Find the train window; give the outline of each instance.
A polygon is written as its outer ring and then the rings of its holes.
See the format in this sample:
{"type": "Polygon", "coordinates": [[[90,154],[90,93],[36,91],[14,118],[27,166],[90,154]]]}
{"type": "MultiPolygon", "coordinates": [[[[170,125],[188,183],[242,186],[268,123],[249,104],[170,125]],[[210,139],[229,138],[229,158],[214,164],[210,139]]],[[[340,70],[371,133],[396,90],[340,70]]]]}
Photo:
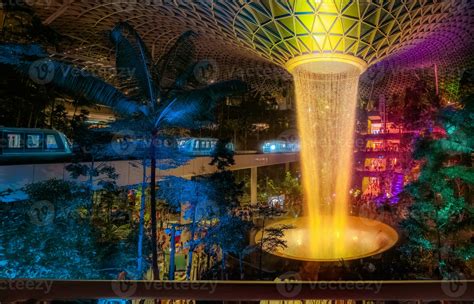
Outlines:
{"type": "Polygon", "coordinates": [[[205,149],[206,142],[205,141],[201,141],[201,149],[205,149]]]}
{"type": "Polygon", "coordinates": [[[27,137],[26,143],[26,147],[29,149],[37,149],[41,148],[42,140],[42,136],[39,134],[28,134],[27,137]]]}
{"type": "Polygon", "coordinates": [[[11,134],[7,134],[8,142],[8,148],[13,149],[17,149],[22,148],[22,143],[21,134],[13,134],[9,133],[11,134]]]}
{"type": "Polygon", "coordinates": [[[207,141],[206,144],[206,149],[210,149],[211,144],[210,141],[207,141]]]}
{"type": "Polygon", "coordinates": [[[55,135],[51,134],[47,134],[49,135],[46,135],[46,148],[49,149],[58,149],[58,144],[55,135]]]}
{"type": "Polygon", "coordinates": [[[195,147],[194,145],[195,149],[199,149],[199,141],[196,140],[195,143],[195,147]]]}

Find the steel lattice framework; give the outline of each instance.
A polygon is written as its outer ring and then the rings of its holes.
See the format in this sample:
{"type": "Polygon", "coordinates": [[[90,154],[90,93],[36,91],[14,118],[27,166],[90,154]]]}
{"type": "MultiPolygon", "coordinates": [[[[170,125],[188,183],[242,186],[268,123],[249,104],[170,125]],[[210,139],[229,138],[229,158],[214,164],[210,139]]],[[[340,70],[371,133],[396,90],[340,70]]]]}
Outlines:
{"type": "MultiPolygon", "coordinates": [[[[473,56],[470,52],[474,45],[474,4],[468,0],[216,0],[49,0],[33,2],[33,7],[45,24],[49,25],[71,40],[63,51],[55,55],[66,60],[98,69],[113,66],[113,52],[106,36],[107,32],[119,21],[128,21],[140,32],[155,58],[160,57],[182,32],[191,29],[199,34],[198,45],[198,58],[211,58],[217,62],[223,79],[239,75],[248,79],[258,87],[272,90],[291,78],[282,65],[292,58],[310,53],[329,54],[346,54],[358,57],[372,66],[369,70],[422,67],[437,65],[442,72],[444,67],[460,67],[471,66],[473,56]]],[[[454,77],[446,72],[441,77],[454,77]]],[[[364,95],[364,84],[361,88],[364,95]]]]}

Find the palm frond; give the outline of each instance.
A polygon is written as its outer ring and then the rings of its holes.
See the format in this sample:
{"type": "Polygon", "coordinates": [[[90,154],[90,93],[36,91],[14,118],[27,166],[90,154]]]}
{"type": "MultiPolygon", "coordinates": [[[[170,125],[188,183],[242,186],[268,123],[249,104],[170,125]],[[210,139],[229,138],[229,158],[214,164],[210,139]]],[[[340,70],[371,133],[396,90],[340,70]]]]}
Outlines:
{"type": "Polygon", "coordinates": [[[22,60],[26,59],[37,60],[42,58],[46,58],[48,55],[43,49],[40,45],[34,44],[27,44],[29,45],[21,44],[0,44],[0,63],[8,65],[14,65],[19,64],[22,60]]]}
{"type": "Polygon", "coordinates": [[[195,46],[192,38],[197,35],[191,31],[187,31],[180,36],[166,54],[161,57],[155,65],[157,73],[161,76],[160,85],[162,87],[172,87],[174,82],[191,67],[195,59],[195,46]]]}
{"type": "Polygon", "coordinates": [[[195,83],[195,77],[194,73],[197,65],[197,63],[195,63],[189,66],[189,67],[176,77],[176,78],[173,85],[171,85],[170,90],[180,90],[186,87],[189,83],[194,81],[195,83]]]}
{"type": "Polygon", "coordinates": [[[162,123],[175,126],[193,129],[198,128],[210,123],[214,120],[214,110],[220,100],[226,97],[242,93],[246,91],[247,87],[245,83],[239,80],[231,80],[229,81],[221,82],[202,88],[184,92],[174,97],[172,101],[163,107],[161,117],[155,124],[162,123]]]}
{"type": "Polygon", "coordinates": [[[120,114],[130,115],[144,111],[138,104],[131,100],[113,86],[107,83],[98,77],[68,64],[47,58],[47,54],[39,45],[18,45],[10,44],[8,45],[0,45],[0,63],[11,66],[19,72],[35,81],[40,80],[44,83],[55,87],[59,90],[71,96],[80,97],[102,105],[111,107],[120,114]],[[36,74],[41,73],[41,75],[36,74]]]}
{"type": "MultiPolygon", "coordinates": [[[[121,114],[128,115],[132,115],[138,113],[143,112],[144,108],[130,99],[117,89],[100,78],[92,74],[86,73],[82,70],[60,62],[48,60],[48,66],[54,71],[54,75],[50,83],[62,91],[72,96],[80,97],[91,101],[95,103],[110,107],[115,111],[121,114]]],[[[20,69],[24,72],[30,71],[31,63],[22,64],[20,69]]]]}
{"type": "Polygon", "coordinates": [[[450,179],[459,178],[470,184],[474,184],[474,169],[469,167],[461,166],[456,166],[452,167],[442,168],[441,172],[447,175],[450,179]]]}
{"type": "Polygon", "coordinates": [[[468,154],[473,152],[472,148],[471,148],[466,144],[468,143],[457,142],[453,140],[445,139],[441,139],[433,143],[433,147],[438,150],[441,151],[456,153],[464,153],[468,154]]]}
{"type": "Polygon", "coordinates": [[[136,99],[150,103],[153,107],[158,99],[159,90],[152,78],[151,70],[153,69],[153,63],[150,55],[144,43],[138,33],[127,23],[122,22],[115,26],[110,33],[110,37],[115,46],[116,54],[116,67],[119,73],[118,74],[122,82],[136,99]]]}

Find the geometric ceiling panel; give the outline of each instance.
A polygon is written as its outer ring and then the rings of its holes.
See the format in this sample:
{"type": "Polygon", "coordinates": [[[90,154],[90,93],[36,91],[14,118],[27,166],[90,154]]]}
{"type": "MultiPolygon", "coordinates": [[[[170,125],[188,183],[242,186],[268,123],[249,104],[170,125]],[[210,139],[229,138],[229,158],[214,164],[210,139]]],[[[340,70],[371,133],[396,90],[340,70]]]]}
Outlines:
{"type": "Polygon", "coordinates": [[[61,46],[54,55],[79,65],[86,65],[94,70],[103,71],[114,66],[114,51],[107,38],[107,33],[118,21],[127,21],[140,33],[155,59],[159,58],[183,31],[192,30],[198,34],[196,48],[198,59],[214,59],[223,79],[240,75],[258,87],[260,83],[276,84],[271,80],[280,77],[286,81],[292,77],[281,67],[291,58],[311,53],[329,53],[355,55],[371,65],[377,63],[399,68],[404,66],[409,68],[438,64],[441,74],[450,63],[472,63],[474,34],[474,1],[468,0],[200,0],[196,1],[180,0],[50,0],[46,1],[27,1],[43,22],[68,39],[68,43],[61,46]]]}
{"type": "Polygon", "coordinates": [[[262,0],[258,1],[247,1],[240,8],[235,17],[233,25],[237,37],[245,41],[265,57],[277,63],[284,64],[296,56],[310,54],[344,54],[356,56],[369,63],[375,62],[390,54],[415,38],[426,37],[439,26],[449,20],[452,12],[459,9],[460,1],[396,0],[379,0],[375,1],[359,0],[262,0]]]}

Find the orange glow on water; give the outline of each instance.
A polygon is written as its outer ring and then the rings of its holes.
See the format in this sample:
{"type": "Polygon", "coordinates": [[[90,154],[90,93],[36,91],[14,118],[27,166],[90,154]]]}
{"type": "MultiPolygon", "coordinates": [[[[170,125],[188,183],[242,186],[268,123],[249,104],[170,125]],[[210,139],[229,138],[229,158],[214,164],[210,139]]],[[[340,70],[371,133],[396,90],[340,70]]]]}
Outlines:
{"type": "Polygon", "coordinates": [[[301,140],[301,159],[304,191],[305,197],[305,212],[309,241],[309,255],[323,259],[332,259],[350,255],[351,247],[347,245],[347,225],[349,213],[348,207],[349,191],[352,173],[354,130],[359,77],[361,69],[349,63],[335,62],[311,62],[300,65],[291,71],[294,77],[297,108],[298,127],[301,140]]]}

